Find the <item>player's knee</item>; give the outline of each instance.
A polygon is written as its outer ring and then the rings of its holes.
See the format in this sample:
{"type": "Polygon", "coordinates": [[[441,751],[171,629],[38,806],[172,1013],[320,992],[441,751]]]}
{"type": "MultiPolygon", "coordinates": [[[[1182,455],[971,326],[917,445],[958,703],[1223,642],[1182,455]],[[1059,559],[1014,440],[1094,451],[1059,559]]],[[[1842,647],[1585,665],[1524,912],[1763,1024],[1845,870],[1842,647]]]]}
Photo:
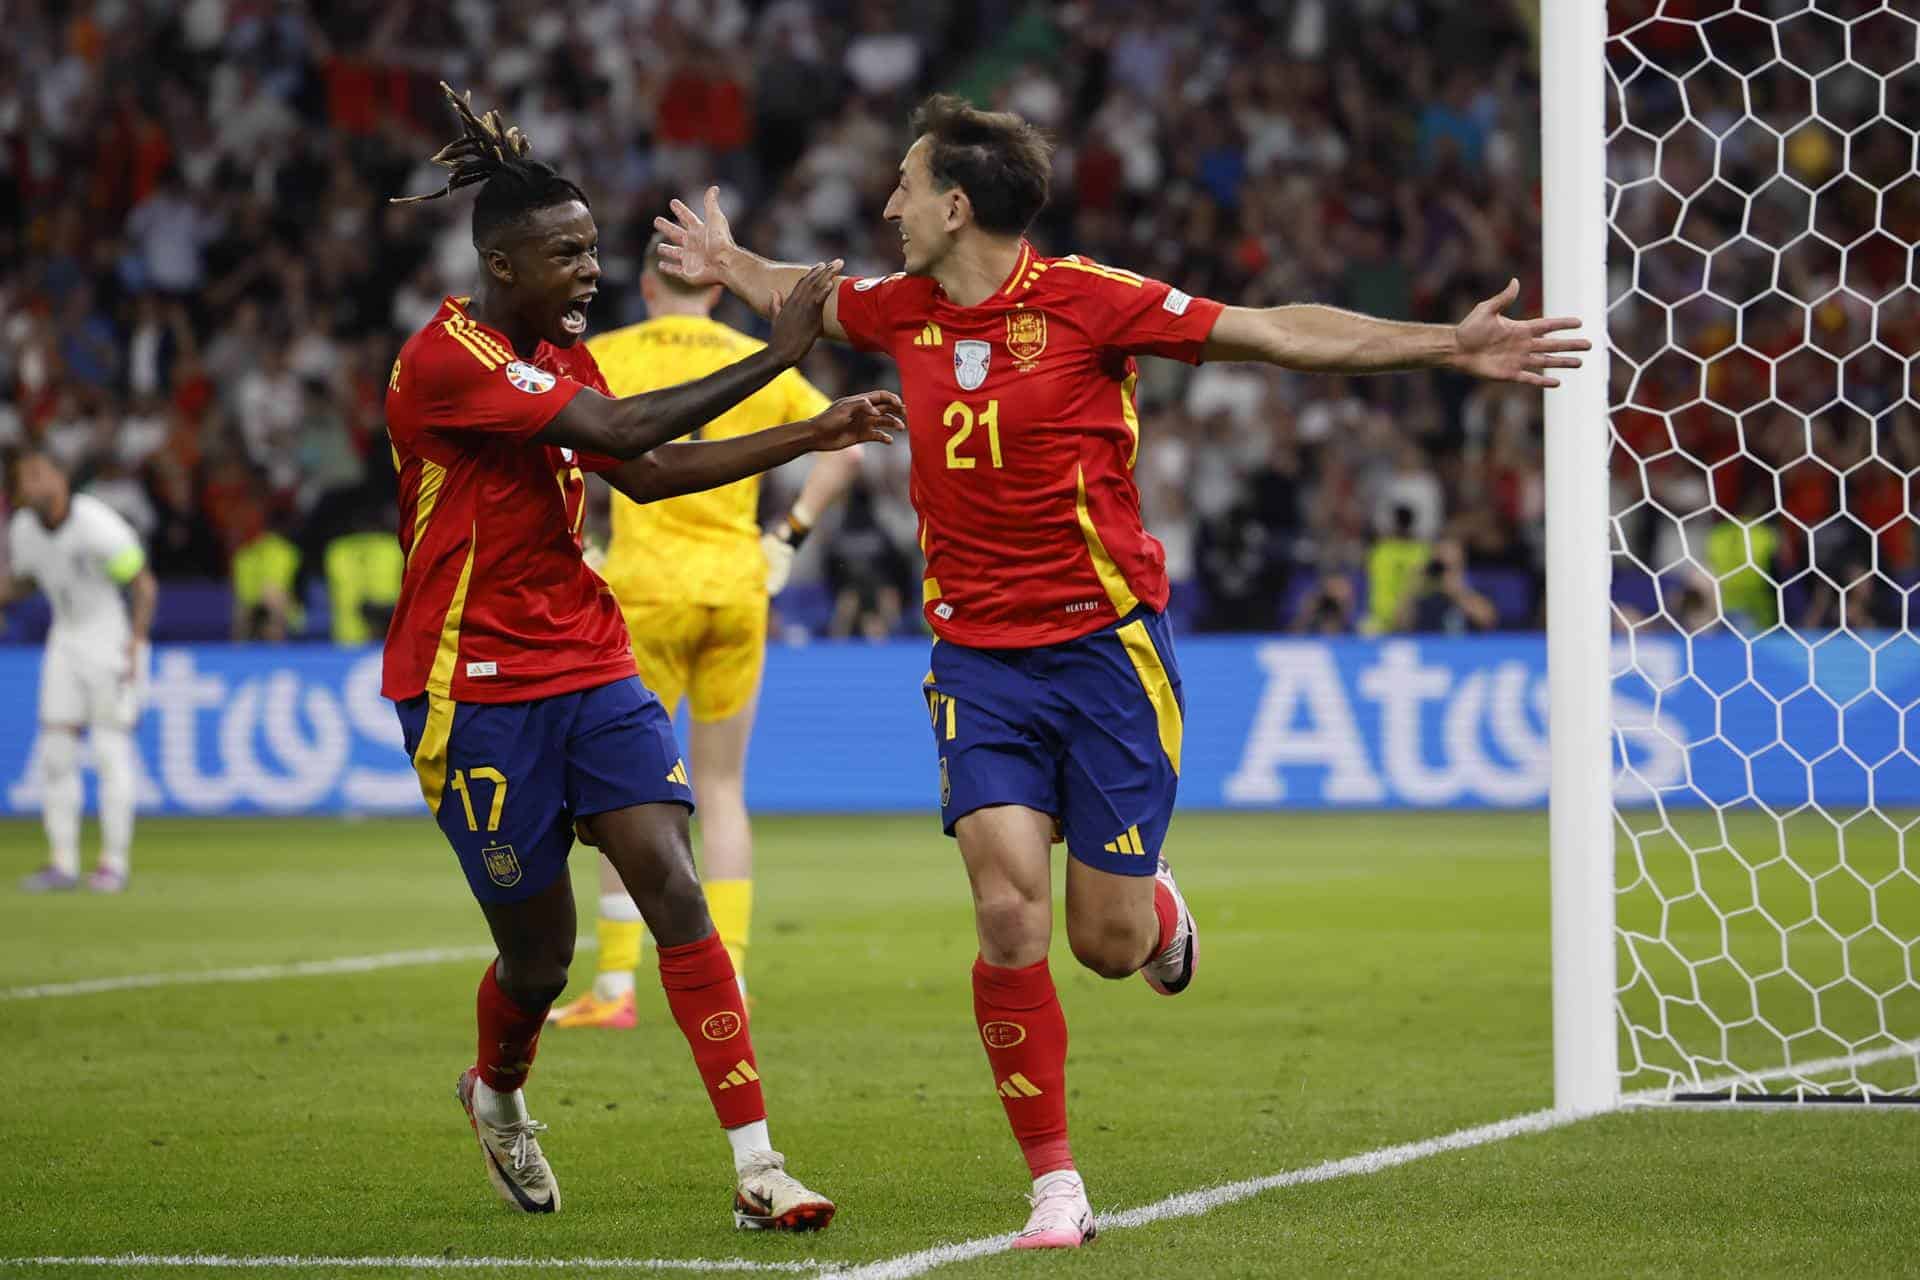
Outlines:
{"type": "Polygon", "coordinates": [[[118,726],[96,725],[90,731],[90,741],[94,751],[97,765],[103,776],[110,775],[118,776],[130,769],[132,761],[132,738],[128,731],[118,726]]]}
{"type": "Polygon", "coordinates": [[[1017,965],[1031,963],[1044,956],[1050,929],[1050,912],[1047,901],[1026,896],[1010,886],[1006,888],[975,893],[976,922],[983,954],[989,963],[1017,965]]]}
{"type": "Polygon", "coordinates": [[[63,727],[43,727],[40,736],[40,760],[45,776],[51,779],[64,779],[77,771],[79,736],[74,729],[63,727]]]}
{"type": "Polygon", "coordinates": [[[571,938],[563,944],[529,955],[511,958],[503,957],[503,963],[496,970],[496,979],[506,995],[523,1009],[533,1010],[545,1008],[557,1000],[566,987],[573,946],[571,938]]]}
{"type": "Polygon", "coordinates": [[[644,830],[629,833],[633,838],[602,846],[660,946],[672,946],[698,941],[713,930],[682,819],[678,826],[656,823],[644,830]]]}
{"type": "Polygon", "coordinates": [[[714,931],[703,892],[689,862],[670,868],[654,895],[639,904],[658,945],[668,947],[699,941],[714,931]]]}
{"type": "Polygon", "coordinates": [[[1140,968],[1150,951],[1153,940],[1129,920],[1106,918],[1089,921],[1070,918],[1068,931],[1071,950],[1077,961],[1085,968],[1104,978],[1117,979],[1130,976],[1140,968]]]}

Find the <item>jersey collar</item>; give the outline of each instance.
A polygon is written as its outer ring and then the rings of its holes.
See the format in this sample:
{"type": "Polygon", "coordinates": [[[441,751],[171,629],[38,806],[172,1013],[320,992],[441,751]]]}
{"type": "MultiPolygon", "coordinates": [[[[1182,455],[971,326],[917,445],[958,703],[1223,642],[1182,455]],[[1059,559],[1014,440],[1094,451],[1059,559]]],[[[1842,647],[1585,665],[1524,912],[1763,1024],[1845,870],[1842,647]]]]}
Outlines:
{"type": "MultiPolygon", "coordinates": [[[[1019,291],[1037,259],[1037,254],[1030,242],[1023,237],[1012,269],[995,292],[975,305],[979,307],[986,307],[998,302],[1010,301],[1015,293],[1019,291]]],[[[948,305],[959,307],[937,283],[934,288],[939,298],[948,305]]],[[[967,311],[973,308],[960,308],[967,311]]]]}

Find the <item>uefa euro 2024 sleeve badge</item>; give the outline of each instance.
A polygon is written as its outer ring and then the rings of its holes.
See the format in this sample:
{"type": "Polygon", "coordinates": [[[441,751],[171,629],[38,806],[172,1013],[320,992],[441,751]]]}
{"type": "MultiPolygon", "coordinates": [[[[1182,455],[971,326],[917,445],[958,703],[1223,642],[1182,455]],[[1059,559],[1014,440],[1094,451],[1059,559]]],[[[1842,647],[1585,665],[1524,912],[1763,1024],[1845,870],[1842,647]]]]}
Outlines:
{"type": "Polygon", "coordinates": [[[521,392],[537,395],[550,391],[556,384],[557,379],[552,373],[522,361],[512,361],[505,366],[505,373],[510,383],[521,392]]]}

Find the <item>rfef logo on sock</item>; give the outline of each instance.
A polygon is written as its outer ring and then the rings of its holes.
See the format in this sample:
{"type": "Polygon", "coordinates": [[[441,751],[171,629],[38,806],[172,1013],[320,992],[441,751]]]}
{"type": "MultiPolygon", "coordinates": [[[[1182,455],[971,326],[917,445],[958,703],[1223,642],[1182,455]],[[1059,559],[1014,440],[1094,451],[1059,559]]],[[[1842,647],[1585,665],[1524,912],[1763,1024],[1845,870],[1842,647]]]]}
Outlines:
{"type": "Polygon", "coordinates": [[[1015,1046],[1023,1042],[1027,1037],[1027,1032],[1023,1025],[1010,1021],[996,1020],[984,1023],[980,1029],[983,1040],[989,1047],[1003,1049],[1015,1046]]]}
{"type": "Polygon", "coordinates": [[[736,1014],[730,1011],[724,1011],[708,1017],[700,1026],[701,1034],[710,1041],[725,1041],[738,1035],[743,1027],[742,1019],[736,1014]]]}

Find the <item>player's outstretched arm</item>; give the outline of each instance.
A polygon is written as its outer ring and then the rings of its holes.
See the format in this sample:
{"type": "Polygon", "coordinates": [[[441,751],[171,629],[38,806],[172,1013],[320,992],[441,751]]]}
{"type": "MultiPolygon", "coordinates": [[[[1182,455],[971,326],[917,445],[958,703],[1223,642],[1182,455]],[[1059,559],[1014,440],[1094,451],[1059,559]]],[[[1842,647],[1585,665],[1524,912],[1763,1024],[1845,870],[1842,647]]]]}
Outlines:
{"type": "Polygon", "coordinates": [[[821,334],[823,308],[834,295],[839,259],[806,270],[783,301],[775,304],[774,329],[765,348],[700,380],[621,399],[608,398],[591,389],[581,390],[537,435],[547,443],[629,460],[693,431],[761,389],[782,371],[800,362],[821,334]]]}
{"type": "Polygon", "coordinates": [[[1551,370],[1579,367],[1578,353],[1592,348],[1586,338],[1556,336],[1579,327],[1579,320],[1567,317],[1515,320],[1500,314],[1517,296],[1520,284],[1516,278],[1499,294],[1480,303],[1455,326],[1388,321],[1314,304],[1261,309],[1228,307],[1221,313],[1204,347],[1205,359],[1258,361],[1304,372],[1367,373],[1446,367],[1489,379],[1519,382],[1548,388],[1560,385],[1551,370]]]}
{"type": "MultiPolygon", "coordinates": [[[[722,285],[764,317],[795,288],[807,269],[803,265],[772,262],[739,246],[733,239],[729,222],[720,207],[717,187],[707,188],[704,218],[679,199],[670,202],[674,218],[656,217],[654,226],[666,238],[659,251],[662,270],[696,285],[722,285]]],[[[834,341],[846,341],[847,336],[837,317],[837,286],[829,297],[824,313],[824,334],[834,341]]]]}
{"type": "Polygon", "coordinates": [[[0,608],[6,607],[35,593],[38,588],[34,578],[23,576],[12,576],[0,579],[0,608]]]}
{"type": "Polygon", "coordinates": [[[904,430],[904,406],[892,392],[875,391],[840,399],[812,418],[725,440],[668,443],[603,474],[615,488],[640,504],[715,488],[770,470],[810,452],[834,452],[864,443],[890,444],[894,432],[904,430]]]}

